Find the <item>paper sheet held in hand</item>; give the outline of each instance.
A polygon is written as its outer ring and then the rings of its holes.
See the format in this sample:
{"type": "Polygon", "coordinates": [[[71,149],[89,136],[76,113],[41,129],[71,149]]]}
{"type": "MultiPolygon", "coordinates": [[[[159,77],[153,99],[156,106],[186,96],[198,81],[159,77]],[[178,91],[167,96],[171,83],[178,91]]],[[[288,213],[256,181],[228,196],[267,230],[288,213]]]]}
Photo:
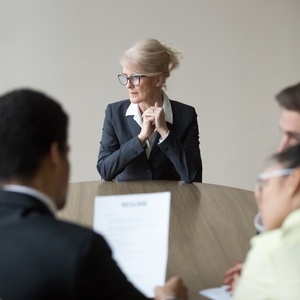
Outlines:
{"type": "Polygon", "coordinates": [[[219,287],[213,288],[201,290],[199,293],[209,299],[214,300],[231,300],[232,298],[231,294],[227,291],[228,287],[229,286],[223,286],[219,287]]]}
{"type": "Polygon", "coordinates": [[[161,193],[133,194],[129,195],[99,196],[95,197],[94,222],[94,230],[104,236],[113,251],[113,256],[122,270],[130,281],[142,292],[149,297],[153,297],[155,286],[164,284],[165,280],[167,264],[169,228],[170,202],[171,196],[170,192],[163,192],[161,193]]]}

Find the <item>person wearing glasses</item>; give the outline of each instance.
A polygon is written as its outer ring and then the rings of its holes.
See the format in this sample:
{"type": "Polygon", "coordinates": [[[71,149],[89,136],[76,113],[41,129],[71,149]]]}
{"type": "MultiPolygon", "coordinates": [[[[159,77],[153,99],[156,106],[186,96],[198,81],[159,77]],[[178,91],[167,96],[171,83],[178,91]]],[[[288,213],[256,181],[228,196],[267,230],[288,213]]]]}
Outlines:
{"type": "MultiPolygon", "coordinates": [[[[282,133],[282,139],[277,150],[279,152],[285,151],[290,147],[300,143],[300,83],[295,84],[285,88],[276,95],[276,99],[279,105],[282,109],[282,111],[279,122],[279,127],[282,133]]],[[[235,287],[236,286],[243,268],[244,262],[238,262],[226,272],[224,276],[223,284],[229,285],[229,291],[234,291],[235,287]]],[[[258,233],[262,233],[264,230],[264,226],[262,223],[260,214],[258,213],[255,218],[254,223],[258,233]]]]}
{"type": "Polygon", "coordinates": [[[169,180],[180,180],[190,183],[195,181],[202,182],[202,163],[199,145],[199,132],[196,112],[194,107],[169,99],[164,90],[166,86],[166,81],[172,71],[178,67],[181,54],[177,51],[155,39],[147,39],[137,43],[123,54],[120,61],[123,68],[122,74],[118,75],[119,82],[126,88],[129,95],[129,99],[109,104],[106,110],[97,164],[97,169],[102,179],[107,180],[148,180],[152,179],[169,180]]]}
{"type": "Polygon", "coordinates": [[[274,154],[269,160],[267,166],[262,174],[259,174],[255,192],[259,211],[263,221],[265,232],[252,238],[251,243],[252,247],[247,256],[240,279],[238,282],[233,294],[233,300],[282,299],[299,299],[300,291],[300,257],[299,253],[300,245],[300,143],[282,152],[274,154]]]}

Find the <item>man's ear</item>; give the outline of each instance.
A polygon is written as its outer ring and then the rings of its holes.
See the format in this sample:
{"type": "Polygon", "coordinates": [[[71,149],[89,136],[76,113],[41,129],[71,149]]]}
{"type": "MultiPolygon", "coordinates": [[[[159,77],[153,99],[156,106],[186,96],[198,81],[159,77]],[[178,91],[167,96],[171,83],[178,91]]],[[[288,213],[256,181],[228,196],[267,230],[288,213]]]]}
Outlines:
{"type": "Polygon", "coordinates": [[[59,146],[57,142],[53,142],[50,147],[50,159],[52,164],[55,165],[59,164],[61,161],[61,152],[59,148],[59,146]]]}

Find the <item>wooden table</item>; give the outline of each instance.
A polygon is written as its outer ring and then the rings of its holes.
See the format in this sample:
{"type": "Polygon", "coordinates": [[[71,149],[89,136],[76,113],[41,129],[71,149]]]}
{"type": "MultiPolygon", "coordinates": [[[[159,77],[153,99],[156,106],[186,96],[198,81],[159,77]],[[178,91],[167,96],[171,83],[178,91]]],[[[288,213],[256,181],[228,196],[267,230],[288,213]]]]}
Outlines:
{"type": "Polygon", "coordinates": [[[92,228],[94,208],[94,199],[96,195],[130,194],[171,191],[171,208],[168,263],[167,272],[167,278],[176,275],[180,276],[188,287],[191,300],[205,299],[198,294],[200,289],[221,286],[224,272],[238,260],[244,260],[246,254],[249,249],[249,240],[255,233],[253,222],[257,210],[253,192],[229,187],[210,184],[198,183],[189,184],[175,181],[151,181],[116,182],[96,181],[73,183],[69,184],[68,201],[66,207],[58,215],[62,218],[92,228]]]}

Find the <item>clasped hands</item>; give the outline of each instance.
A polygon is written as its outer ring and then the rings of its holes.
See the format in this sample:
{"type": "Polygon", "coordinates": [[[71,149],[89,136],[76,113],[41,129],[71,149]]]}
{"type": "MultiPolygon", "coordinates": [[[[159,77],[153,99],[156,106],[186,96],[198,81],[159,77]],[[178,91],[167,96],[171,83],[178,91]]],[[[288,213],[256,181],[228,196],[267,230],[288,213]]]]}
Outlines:
{"type": "Polygon", "coordinates": [[[141,131],[138,137],[142,144],[147,140],[148,140],[151,135],[155,130],[155,128],[162,138],[167,134],[169,130],[166,123],[164,111],[162,107],[159,107],[157,102],[156,101],[155,106],[151,106],[147,109],[146,109],[142,115],[143,122],[141,131]]]}

